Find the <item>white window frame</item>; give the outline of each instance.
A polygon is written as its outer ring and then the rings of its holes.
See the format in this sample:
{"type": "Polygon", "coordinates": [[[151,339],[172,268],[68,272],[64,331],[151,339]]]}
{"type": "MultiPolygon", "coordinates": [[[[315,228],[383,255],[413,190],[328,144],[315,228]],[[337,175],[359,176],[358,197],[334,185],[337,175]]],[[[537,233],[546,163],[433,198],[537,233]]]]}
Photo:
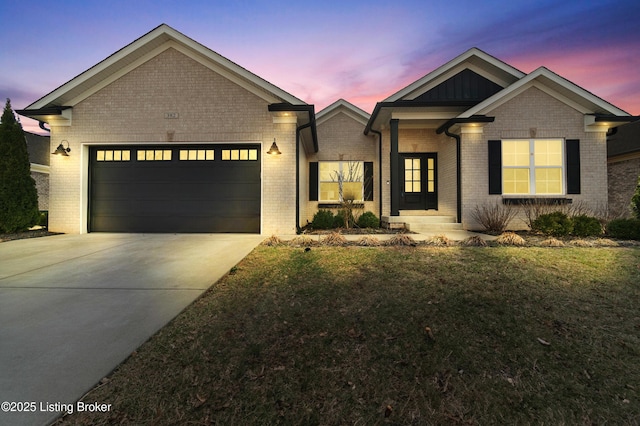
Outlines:
{"type": "MultiPolygon", "coordinates": [[[[337,174],[348,173],[349,164],[358,163],[359,180],[355,180],[343,181],[346,182],[359,182],[361,185],[360,198],[352,201],[360,203],[364,201],[365,180],[364,171],[364,161],[356,160],[338,160],[334,161],[331,160],[319,161],[318,172],[318,201],[321,203],[339,203],[344,201],[341,199],[336,200],[334,199],[322,199],[322,183],[338,183],[337,174]],[[332,172],[331,176],[331,180],[321,180],[322,174],[321,170],[322,168],[322,163],[338,163],[339,170],[332,172]]],[[[342,194],[338,194],[338,197],[341,198],[342,194]]]]}
{"type": "Polygon", "coordinates": [[[566,195],[566,155],[565,148],[566,144],[564,138],[515,138],[511,139],[502,139],[501,150],[503,154],[502,165],[502,191],[503,195],[511,196],[524,195],[553,196],[566,195]],[[559,166],[535,166],[535,141],[560,141],[561,149],[561,161],[559,166]],[[529,140],[529,166],[504,166],[504,146],[505,142],[524,141],[529,140]],[[548,193],[538,194],[536,188],[535,173],[536,169],[556,169],[559,167],[561,170],[561,191],[557,193],[548,193]],[[526,168],[529,170],[529,193],[505,193],[504,186],[504,171],[508,169],[523,169],[526,168]]]}

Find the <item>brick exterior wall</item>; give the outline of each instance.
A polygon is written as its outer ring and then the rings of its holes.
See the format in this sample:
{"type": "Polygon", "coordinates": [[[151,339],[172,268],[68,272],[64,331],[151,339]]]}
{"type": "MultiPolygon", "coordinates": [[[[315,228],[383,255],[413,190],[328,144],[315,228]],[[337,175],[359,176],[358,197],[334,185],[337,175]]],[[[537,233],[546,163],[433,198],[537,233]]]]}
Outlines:
{"type": "Polygon", "coordinates": [[[49,174],[45,173],[36,172],[32,171],[31,174],[32,178],[35,180],[38,197],[38,206],[39,210],[49,210],[49,174]]]}
{"type": "Polygon", "coordinates": [[[630,209],[631,198],[633,197],[640,174],[640,154],[636,154],[627,158],[622,160],[616,159],[610,159],[608,166],[608,182],[609,192],[608,196],[609,206],[609,214],[613,217],[632,217],[632,213],[630,209]]]}
{"type": "Polygon", "coordinates": [[[376,136],[367,136],[363,133],[365,125],[341,111],[317,124],[317,129],[319,152],[309,156],[303,169],[301,185],[304,189],[304,194],[301,200],[301,227],[311,221],[318,210],[318,201],[308,201],[308,180],[309,174],[308,163],[318,161],[346,161],[351,160],[356,161],[373,162],[373,201],[366,201],[363,211],[370,211],[380,217],[379,206],[379,179],[378,142],[376,136]]]}
{"type": "MultiPolygon", "coordinates": [[[[482,134],[467,134],[462,137],[462,193],[463,226],[467,229],[478,229],[478,225],[472,219],[470,213],[475,206],[485,203],[502,202],[502,195],[488,195],[488,152],[487,141],[509,138],[557,138],[580,139],[581,183],[581,194],[567,195],[575,203],[584,203],[597,212],[606,210],[607,202],[607,170],[606,137],[605,132],[584,132],[584,115],[580,112],[537,88],[532,87],[486,114],[495,117],[495,121],[485,126],[482,134]]],[[[512,222],[511,229],[525,229],[524,215],[520,214],[517,219],[512,222]]]]}
{"type": "Polygon", "coordinates": [[[86,232],[88,181],[88,144],[203,143],[262,143],[262,233],[295,233],[295,124],[273,124],[267,101],[210,69],[174,48],[169,48],[80,102],[73,107],[72,126],[51,127],[51,146],[56,146],[63,140],[68,140],[71,150],[70,157],[53,156],[51,164],[49,225],[52,231],[70,233],[86,232]],[[283,155],[270,157],[266,151],[275,137],[283,155]],[[178,119],[165,119],[165,113],[178,113],[178,119]]]}

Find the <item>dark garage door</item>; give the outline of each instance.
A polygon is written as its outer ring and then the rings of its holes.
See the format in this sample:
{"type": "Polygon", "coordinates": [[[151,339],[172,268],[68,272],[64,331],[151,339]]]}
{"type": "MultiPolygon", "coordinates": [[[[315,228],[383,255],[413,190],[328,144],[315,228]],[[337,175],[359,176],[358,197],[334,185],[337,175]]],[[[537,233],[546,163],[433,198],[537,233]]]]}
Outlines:
{"type": "Polygon", "coordinates": [[[260,145],[160,145],[156,146],[102,146],[90,148],[90,159],[89,230],[107,232],[155,232],[160,233],[207,232],[260,233],[260,145]]]}

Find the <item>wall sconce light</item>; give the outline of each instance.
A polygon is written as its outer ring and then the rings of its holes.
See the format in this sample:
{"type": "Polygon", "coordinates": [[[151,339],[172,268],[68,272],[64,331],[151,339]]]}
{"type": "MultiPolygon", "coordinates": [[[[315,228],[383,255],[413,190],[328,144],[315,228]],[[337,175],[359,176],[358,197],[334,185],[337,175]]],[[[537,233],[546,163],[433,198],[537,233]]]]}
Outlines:
{"type": "Polygon", "coordinates": [[[72,150],[69,148],[69,144],[67,140],[63,140],[52,154],[53,155],[69,156],[69,154],[68,153],[72,150]],[[64,147],[63,143],[66,143],[66,148],[64,147]]]}
{"type": "Polygon", "coordinates": [[[280,155],[281,153],[276,143],[276,139],[274,137],[274,140],[270,148],[267,152],[267,154],[272,155],[280,155]]]}

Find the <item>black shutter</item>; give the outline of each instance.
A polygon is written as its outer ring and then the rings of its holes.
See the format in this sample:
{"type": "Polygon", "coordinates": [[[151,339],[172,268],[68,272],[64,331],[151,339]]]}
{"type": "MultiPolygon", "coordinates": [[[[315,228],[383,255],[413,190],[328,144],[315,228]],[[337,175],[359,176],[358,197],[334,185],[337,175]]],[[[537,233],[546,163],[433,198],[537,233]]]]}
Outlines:
{"type": "Polygon", "coordinates": [[[581,194],[580,161],[579,139],[566,139],[566,166],[567,188],[567,194],[581,194]]]}
{"type": "Polygon", "coordinates": [[[488,140],[488,155],[489,159],[488,164],[489,186],[489,194],[502,194],[502,167],[501,144],[501,140],[488,140]]]}
{"type": "Polygon", "coordinates": [[[364,201],[374,201],[373,194],[373,162],[364,162],[364,201]]]}
{"type": "Polygon", "coordinates": [[[319,169],[318,162],[309,162],[309,201],[318,201],[319,177],[319,169]]]}

